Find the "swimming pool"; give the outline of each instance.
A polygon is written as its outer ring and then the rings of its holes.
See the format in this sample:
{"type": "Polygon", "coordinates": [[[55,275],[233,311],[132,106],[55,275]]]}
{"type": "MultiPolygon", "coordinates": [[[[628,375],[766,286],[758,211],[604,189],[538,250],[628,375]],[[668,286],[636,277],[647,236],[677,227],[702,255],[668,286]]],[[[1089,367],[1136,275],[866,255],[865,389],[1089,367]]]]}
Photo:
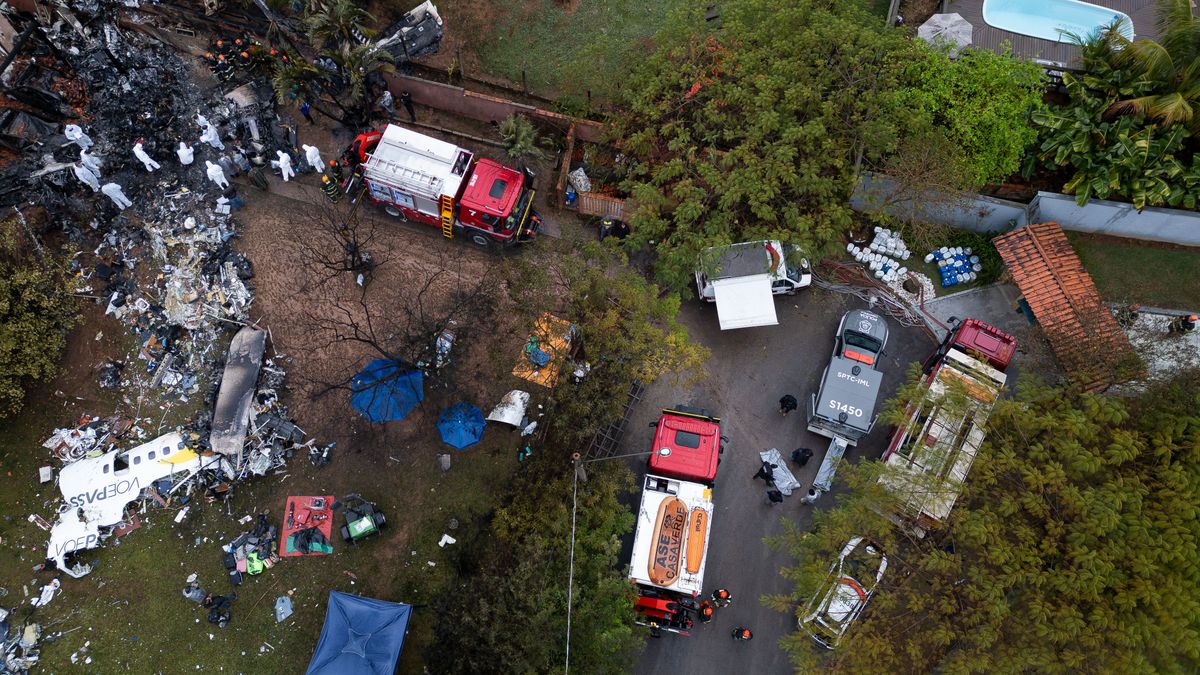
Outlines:
{"type": "Polygon", "coordinates": [[[1116,20],[1120,20],[1119,32],[1131,41],[1134,37],[1134,26],[1129,16],[1121,12],[1077,0],[984,0],[982,9],[984,21],[989,25],[998,29],[1051,41],[1068,42],[1063,32],[1069,32],[1086,38],[1116,20]]]}

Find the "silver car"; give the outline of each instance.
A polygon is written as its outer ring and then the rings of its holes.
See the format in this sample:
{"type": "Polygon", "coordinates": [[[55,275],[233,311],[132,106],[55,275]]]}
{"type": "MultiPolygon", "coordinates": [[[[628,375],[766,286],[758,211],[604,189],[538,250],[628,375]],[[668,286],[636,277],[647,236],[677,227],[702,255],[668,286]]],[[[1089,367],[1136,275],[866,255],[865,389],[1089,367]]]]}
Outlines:
{"type": "Polygon", "coordinates": [[[885,572],[888,563],[886,555],[875,545],[863,537],[855,537],[846,544],[821,587],[821,591],[809,602],[798,619],[799,628],[808,633],[816,643],[827,649],[834,649],[853,622],[863,610],[885,572]]]}

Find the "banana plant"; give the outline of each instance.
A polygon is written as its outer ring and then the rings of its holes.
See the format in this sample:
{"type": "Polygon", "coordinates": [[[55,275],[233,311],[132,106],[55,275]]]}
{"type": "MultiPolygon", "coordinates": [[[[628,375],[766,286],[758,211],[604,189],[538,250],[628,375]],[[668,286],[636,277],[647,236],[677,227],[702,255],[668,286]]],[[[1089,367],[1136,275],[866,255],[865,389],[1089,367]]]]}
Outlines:
{"type": "Polygon", "coordinates": [[[1081,206],[1091,199],[1126,199],[1140,211],[1148,206],[1179,206],[1195,209],[1200,182],[1200,154],[1195,151],[1196,143],[1189,125],[1179,120],[1162,120],[1150,110],[1113,109],[1122,97],[1140,91],[1141,84],[1118,85],[1115,80],[1099,78],[1106,60],[1093,54],[1092,75],[1064,75],[1064,82],[1072,103],[1064,106],[1052,106],[1031,112],[1030,121],[1040,132],[1041,141],[1027,159],[1026,174],[1038,160],[1051,169],[1070,168],[1075,172],[1063,187],[1063,191],[1074,195],[1081,206]],[[1184,162],[1190,156],[1190,164],[1184,162]]]}

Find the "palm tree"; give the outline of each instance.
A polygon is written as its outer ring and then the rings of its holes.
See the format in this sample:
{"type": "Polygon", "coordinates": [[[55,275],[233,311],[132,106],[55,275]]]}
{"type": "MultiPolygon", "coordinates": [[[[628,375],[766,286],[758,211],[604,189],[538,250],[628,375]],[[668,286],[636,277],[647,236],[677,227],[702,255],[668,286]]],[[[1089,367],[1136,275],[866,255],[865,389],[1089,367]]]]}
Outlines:
{"type": "Polygon", "coordinates": [[[287,62],[277,62],[275,68],[272,79],[272,84],[278,103],[282,105],[291,104],[296,98],[315,98],[315,83],[321,74],[318,68],[303,59],[291,57],[287,62]]]}
{"type": "Polygon", "coordinates": [[[287,62],[277,63],[272,77],[272,84],[277,101],[282,105],[289,105],[299,100],[308,100],[313,109],[326,116],[339,121],[350,113],[334,97],[331,101],[342,110],[342,118],[330,113],[319,104],[322,89],[321,85],[322,71],[312,64],[292,55],[287,62]]]}
{"type": "Polygon", "coordinates": [[[374,43],[367,43],[351,47],[345,43],[340,51],[324,53],[337,64],[347,83],[349,100],[356,102],[364,124],[369,121],[369,115],[372,105],[370,83],[380,75],[395,72],[394,56],[374,43]]]}
{"type": "Polygon", "coordinates": [[[331,42],[344,48],[358,43],[355,32],[369,38],[377,32],[370,26],[374,21],[374,17],[351,0],[333,0],[327,4],[322,4],[314,11],[310,11],[305,21],[313,46],[320,48],[331,42]]]}
{"type": "Polygon", "coordinates": [[[1110,105],[1109,112],[1116,114],[1143,114],[1166,125],[1182,124],[1194,131],[1200,131],[1200,115],[1197,110],[1200,100],[1200,20],[1193,15],[1189,0],[1163,0],[1160,9],[1159,29],[1160,37],[1157,41],[1148,39],[1129,41],[1123,39],[1113,56],[1113,65],[1134,75],[1138,93],[1120,100],[1110,105]]]}

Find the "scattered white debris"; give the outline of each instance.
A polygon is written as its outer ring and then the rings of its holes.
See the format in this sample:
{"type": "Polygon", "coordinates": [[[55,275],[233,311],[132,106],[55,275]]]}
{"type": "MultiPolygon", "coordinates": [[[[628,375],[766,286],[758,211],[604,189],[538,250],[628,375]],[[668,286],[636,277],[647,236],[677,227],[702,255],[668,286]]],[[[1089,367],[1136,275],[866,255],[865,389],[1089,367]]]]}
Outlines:
{"type": "Polygon", "coordinates": [[[31,605],[35,607],[43,607],[50,603],[53,599],[61,586],[60,580],[57,577],[48,584],[44,585],[41,589],[39,597],[31,598],[31,605]]]}

